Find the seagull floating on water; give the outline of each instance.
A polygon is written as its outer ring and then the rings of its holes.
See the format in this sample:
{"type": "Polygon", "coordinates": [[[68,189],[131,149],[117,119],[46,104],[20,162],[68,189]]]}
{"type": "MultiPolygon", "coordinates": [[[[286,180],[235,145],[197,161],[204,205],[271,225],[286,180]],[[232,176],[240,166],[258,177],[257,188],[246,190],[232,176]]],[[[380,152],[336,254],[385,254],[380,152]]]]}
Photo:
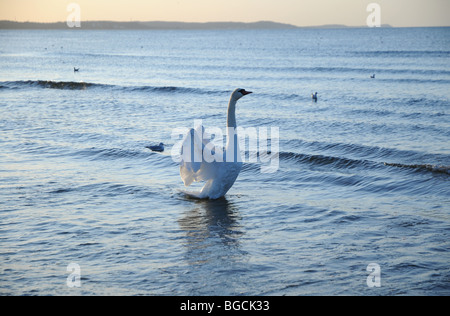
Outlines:
{"type": "Polygon", "coordinates": [[[317,102],[318,99],[317,94],[318,94],[316,91],[315,93],[312,93],[311,97],[312,95],[312,100],[315,102],[317,102]]]}
{"type": "Polygon", "coordinates": [[[215,155],[224,155],[222,161],[207,161],[203,154],[207,151],[211,141],[204,136],[204,127],[200,125],[195,129],[190,129],[186,135],[181,150],[182,160],[180,166],[180,174],[185,186],[189,186],[194,182],[206,181],[200,192],[183,192],[189,196],[202,199],[217,199],[223,197],[233,185],[237,178],[242,168],[242,161],[240,157],[239,143],[237,140],[236,126],[237,128],[235,113],[237,101],[244,96],[253,92],[242,89],[235,89],[232,94],[228,105],[227,120],[228,137],[226,146],[224,150],[216,147],[214,149],[215,155]],[[191,161],[191,157],[196,153],[201,157],[201,161],[191,161]]]}
{"type": "Polygon", "coordinates": [[[154,146],[147,146],[145,147],[153,151],[158,152],[163,152],[164,150],[164,144],[162,143],[158,144],[160,145],[154,146]]]}

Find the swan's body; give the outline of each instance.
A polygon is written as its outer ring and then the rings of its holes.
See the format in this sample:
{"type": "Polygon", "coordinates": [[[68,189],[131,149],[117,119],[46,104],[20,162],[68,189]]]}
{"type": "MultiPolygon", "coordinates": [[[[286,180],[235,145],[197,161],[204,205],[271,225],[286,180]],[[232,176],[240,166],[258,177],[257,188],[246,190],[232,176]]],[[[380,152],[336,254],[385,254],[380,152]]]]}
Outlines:
{"type": "Polygon", "coordinates": [[[180,167],[180,175],[186,187],[190,185],[194,182],[207,181],[200,192],[184,192],[193,197],[204,199],[217,199],[223,197],[233,185],[241,171],[242,165],[236,131],[236,122],[235,113],[237,101],[243,96],[252,92],[241,89],[236,89],[232,94],[228,105],[227,124],[227,129],[228,135],[227,144],[224,151],[220,148],[215,147],[211,150],[211,144],[209,139],[205,139],[203,125],[189,131],[184,140],[181,152],[183,157],[180,167]],[[216,157],[222,157],[222,159],[209,159],[205,160],[204,151],[207,146],[209,151],[216,157]]]}

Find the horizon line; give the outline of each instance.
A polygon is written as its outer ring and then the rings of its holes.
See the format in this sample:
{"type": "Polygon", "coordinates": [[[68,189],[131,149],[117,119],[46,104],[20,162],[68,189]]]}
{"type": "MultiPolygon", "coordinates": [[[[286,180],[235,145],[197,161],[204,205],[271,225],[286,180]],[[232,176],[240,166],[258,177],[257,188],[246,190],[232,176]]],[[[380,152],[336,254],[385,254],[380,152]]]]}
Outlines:
{"type": "MultiPolygon", "coordinates": [[[[200,22],[178,21],[150,20],[131,20],[127,21],[119,20],[81,20],[80,23],[121,23],[125,24],[134,23],[145,23],[188,24],[195,25],[218,24],[235,24],[248,25],[265,23],[280,27],[284,26],[287,28],[367,28],[367,25],[351,25],[335,23],[316,25],[297,25],[289,23],[266,20],[261,20],[249,22],[237,21],[212,21],[200,22]]],[[[30,24],[50,25],[53,24],[66,24],[68,21],[39,22],[33,21],[0,20],[0,23],[30,24]]],[[[387,23],[381,24],[381,28],[431,28],[450,27],[450,25],[438,25],[416,26],[396,26],[387,23]]]]}

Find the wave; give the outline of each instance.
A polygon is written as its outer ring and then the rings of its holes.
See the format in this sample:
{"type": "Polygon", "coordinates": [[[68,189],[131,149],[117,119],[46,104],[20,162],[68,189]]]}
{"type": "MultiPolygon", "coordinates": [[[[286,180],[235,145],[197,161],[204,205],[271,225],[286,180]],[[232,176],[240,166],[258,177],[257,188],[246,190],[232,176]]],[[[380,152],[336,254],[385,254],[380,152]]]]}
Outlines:
{"type": "Polygon", "coordinates": [[[109,160],[113,159],[134,158],[141,158],[143,159],[148,157],[148,154],[142,151],[122,149],[118,148],[101,148],[91,147],[93,148],[88,148],[80,150],[75,153],[76,156],[81,156],[88,157],[93,160],[109,160]]]}
{"type": "Polygon", "coordinates": [[[293,70],[298,71],[318,72],[323,73],[362,73],[375,72],[379,74],[384,74],[382,73],[391,74],[409,74],[432,75],[450,75],[450,71],[446,70],[422,69],[409,69],[387,68],[366,68],[344,67],[294,67],[293,70]]]}
{"type": "Polygon", "coordinates": [[[285,144],[294,148],[301,148],[301,150],[307,150],[308,152],[319,153],[326,155],[330,153],[346,156],[350,156],[354,159],[359,160],[365,160],[386,161],[398,159],[400,157],[412,161],[445,161],[449,156],[437,154],[430,154],[416,151],[406,150],[358,144],[318,141],[309,141],[298,139],[285,140],[285,144]]]}
{"type": "Polygon", "coordinates": [[[110,148],[104,148],[92,147],[79,150],[65,154],[76,157],[88,159],[92,161],[103,161],[120,160],[122,159],[130,161],[134,161],[138,163],[142,163],[147,164],[150,160],[152,165],[161,165],[167,167],[176,165],[176,164],[170,155],[163,155],[152,152],[148,150],[143,147],[140,149],[132,149],[110,148]]]}
{"type": "Polygon", "coordinates": [[[391,163],[384,163],[385,166],[395,167],[399,168],[414,169],[417,171],[429,171],[435,173],[449,174],[450,176],[450,166],[433,165],[429,164],[411,164],[391,163]]]}
{"type": "Polygon", "coordinates": [[[93,83],[85,82],[63,81],[39,80],[30,80],[22,81],[10,81],[0,82],[0,89],[16,89],[39,88],[69,90],[75,90],[98,89],[115,90],[127,92],[150,92],[173,93],[184,93],[189,94],[193,93],[200,94],[218,94],[227,93],[230,91],[223,91],[184,87],[170,86],[127,86],[107,84],[93,83]]]}
{"type": "Polygon", "coordinates": [[[91,83],[84,82],[62,81],[40,80],[28,80],[24,81],[11,81],[1,82],[0,85],[1,88],[18,89],[37,88],[59,89],[64,90],[84,90],[88,88],[97,87],[108,87],[108,85],[91,83]]]}
{"type": "Polygon", "coordinates": [[[444,84],[450,84],[450,80],[448,79],[430,79],[420,78],[422,79],[416,78],[383,78],[377,80],[384,82],[403,83],[425,83],[444,84]]]}
{"type": "Polygon", "coordinates": [[[446,69],[436,69],[422,68],[420,64],[415,66],[414,68],[399,68],[399,66],[389,67],[373,67],[343,66],[339,65],[329,66],[265,66],[258,65],[256,66],[250,65],[237,65],[219,64],[189,65],[181,64],[180,62],[179,67],[192,67],[192,70],[202,70],[210,72],[215,70],[226,71],[245,71],[252,74],[262,72],[266,74],[273,73],[296,73],[294,74],[303,73],[362,73],[367,75],[375,72],[378,74],[382,73],[391,74],[400,74],[439,75],[443,75],[450,76],[450,70],[446,69]]]}
{"type": "MultiPolygon", "coordinates": [[[[307,164],[315,166],[328,166],[332,169],[351,170],[351,169],[360,168],[368,170],[386,167],[394,167],[406,169],[422,172],[429,172],[445,174],[450,174],[450,166],[431,164],[407,164],[383,162],[375,161],[366,159],[362,159],[331,156],[333,155],[304,154],[289,152],[280,152],[279,155],[281,161],[303,164],[307,164]]],[[[393,150],[386,149],[384,150],[380,149],[381,152],[386,151],[388,152],[393,150]]]]}
{"type": "Polygon", "coordinates": [[[371,51],[349,52],[349,53],[357,56],[374,57],[450,57],[450,51],[440,50],[427,50],[423,51],[419,50],[380,50],[378,51],[371,51]]]}
{"type": "Polygon", "coordinates": [[[60,187],[54,188],[48,191],[48,193],[53,194],[63,194],[75,192],[77,193],[84,192],[93,193],[91,192],[96,192],[105,194],[105,196],[109,196],[126,195],[133,194],[137,195],[141,194],[147,196],[150,194],[156,194],[157,192],[152,191],[152,189],[147,186],[129,185],[111,182],[99,182],[85,185],[81,185],[73,187],[60,187]]]}
{"type": "Polygon", "coordinates": [[[125,91],[136,92],[161,92],[165,93],[198,94],[218,94],[227,92],[229,91],[216,91],[204,89],[196,88],[183,87],[171,86],[121,86],[120,89],[125,91]]]}
{"type": "Polygon", "coordinates": [[[280,152],[279,156],[282,161],[287,161],[304,164],[309,164],[317,166],[329,166],[336,169],[344,169],[361,168],[359,167],[368,168],[376,168],[379,164],[375,162],[368,160],[350,159],[352,158],[339,157],[323,155],[316,155],[304,154],[289,152],[280,152]]]}

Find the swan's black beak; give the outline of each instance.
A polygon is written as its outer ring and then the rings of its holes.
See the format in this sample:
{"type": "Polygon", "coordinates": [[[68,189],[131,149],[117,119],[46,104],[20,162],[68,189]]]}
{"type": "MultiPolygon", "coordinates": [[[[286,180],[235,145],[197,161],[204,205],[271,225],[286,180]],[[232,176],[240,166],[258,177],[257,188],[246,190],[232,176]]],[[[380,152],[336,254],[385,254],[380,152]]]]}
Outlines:
{"type": "Polygon", "coordinates": [[[253,92],[249,91],[243,90],[240,92],[244,95],[250,94],[253,92]]]}

